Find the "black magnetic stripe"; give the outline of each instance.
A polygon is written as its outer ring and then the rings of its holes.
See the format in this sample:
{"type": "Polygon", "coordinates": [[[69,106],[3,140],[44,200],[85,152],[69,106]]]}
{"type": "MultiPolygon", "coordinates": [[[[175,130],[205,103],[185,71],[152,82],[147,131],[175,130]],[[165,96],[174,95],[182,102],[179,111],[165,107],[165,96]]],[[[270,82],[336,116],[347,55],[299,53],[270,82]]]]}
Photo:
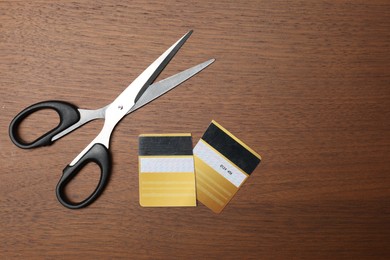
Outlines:
{"type": "Polygon", "coordinates": [[[251,174],[260,162],[261,160],[249,151],[239,143],[226,133],[214,124],[212,122],[202,137],[202,139],[205,141],[211,146],[248,174],[251,174]]]}
{"type": "Polygon", "coordinates": [[[192,136],[139,136],[139,155],[193,155],[192,146],[192,136]]]}

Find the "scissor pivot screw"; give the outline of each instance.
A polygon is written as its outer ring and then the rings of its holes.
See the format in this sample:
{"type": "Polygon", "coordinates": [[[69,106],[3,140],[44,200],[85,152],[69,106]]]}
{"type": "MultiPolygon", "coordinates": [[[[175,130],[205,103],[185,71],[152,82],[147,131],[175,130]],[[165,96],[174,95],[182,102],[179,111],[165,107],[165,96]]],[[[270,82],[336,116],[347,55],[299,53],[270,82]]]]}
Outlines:
{"type": "Polygon", "coordinates": [[[119,105],[118,108],[118,109],[122,110],[123,109],[123,105],[119,105]]]}

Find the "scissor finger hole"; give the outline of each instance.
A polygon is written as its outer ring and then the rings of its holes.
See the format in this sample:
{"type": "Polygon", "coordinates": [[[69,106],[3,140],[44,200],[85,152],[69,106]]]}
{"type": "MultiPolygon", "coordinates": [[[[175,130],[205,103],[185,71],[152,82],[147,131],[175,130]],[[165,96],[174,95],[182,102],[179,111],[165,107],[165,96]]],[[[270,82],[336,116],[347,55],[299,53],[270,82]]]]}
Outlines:
{"type": "Polygon", "coordinates": [[[73,203],[79,203],[86,199],[93,193],[99,182],[101,173],[100,167],[95,163],[89,161],[77,174],[66,186],[64,190],[66,196],[69,201],[73,203]]]}
{"type": "Polygon", "coordinates": [[[59,115],[55,110],[51,109],[41,109],[25,117],[21,122],[17,130],[17,133],[20,139],[27,143],[33,142],[40,137],[53,129],[60,123],[60,119],[59,115]]]}

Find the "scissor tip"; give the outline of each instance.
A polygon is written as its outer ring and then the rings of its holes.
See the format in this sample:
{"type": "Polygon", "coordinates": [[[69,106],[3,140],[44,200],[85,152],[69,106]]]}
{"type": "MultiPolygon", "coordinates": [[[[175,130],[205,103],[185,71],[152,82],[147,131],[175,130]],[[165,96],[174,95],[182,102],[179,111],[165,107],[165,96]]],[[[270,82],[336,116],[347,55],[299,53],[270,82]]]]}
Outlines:
{"type": "Polygon", "coordinates": [[[213,63],[213,61],[214,63],[216,59],[214,58],[212,58],[210,59],[205,62],[207,65],[207,66],[213,63]]]}
{"type": "Polygon", "coordinates": [[[205,68],[212,64],[215,60],[213,57],[212,59],[210,59],[198,65],[198,66],[202,67],[203,70],[205,68]]]}

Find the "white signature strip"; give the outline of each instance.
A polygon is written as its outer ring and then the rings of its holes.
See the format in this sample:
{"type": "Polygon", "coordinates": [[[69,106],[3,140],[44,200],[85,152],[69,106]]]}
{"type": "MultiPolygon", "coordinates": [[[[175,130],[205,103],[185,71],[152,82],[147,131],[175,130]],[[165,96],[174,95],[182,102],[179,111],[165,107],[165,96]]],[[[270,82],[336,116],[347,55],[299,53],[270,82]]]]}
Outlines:
{"type": "Polygon", "coordinates": [[[141,157],[140,160],[140,171],[141,173],[146,172],[152,173],[153,172],[168,173],[166,172],[194,172],[194,163],[192,155],[190,158],[153,158],[141,157]]]}
{"type": "Polygon", "coordinates": [[[238,187],[244,182],[247,177],[241,170],[229,161],[227,160],[216,151],[214,150],[207,144],[201,139],[197,144],[194,149],[194,155],[196,156],[207,164],[217,172],[224,177],[234,185],[238,187]]]}

